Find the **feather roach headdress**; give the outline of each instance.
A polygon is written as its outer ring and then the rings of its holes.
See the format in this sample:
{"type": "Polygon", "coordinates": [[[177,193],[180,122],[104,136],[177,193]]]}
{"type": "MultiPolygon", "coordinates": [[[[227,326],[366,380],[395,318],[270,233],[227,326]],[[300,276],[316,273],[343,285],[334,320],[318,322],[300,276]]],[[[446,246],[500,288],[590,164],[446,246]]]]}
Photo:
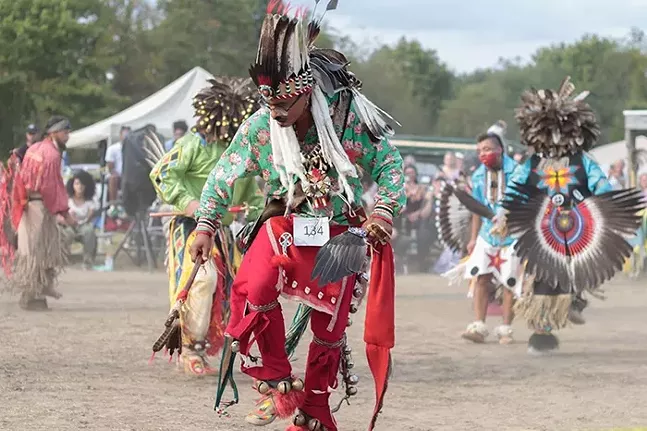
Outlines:
{"type": "Polygon", "coordinates": [[[208,81],[212,86],[203,89],[193,98],[193,105],[195,112],[194,116],[199,118],[193,128],[194,132],[199,130],[223,142],[230,142],[239,127],[258,107],[258,95],[252,81],[248,78],[239,78],[217,77],[208,81]]]}
{"type": "Polygon", "coordinates": [[[557,92],[549,89],[541,90],[532,89],[522,94],[522,105],[515,111],[515,117],[519,124],[522,140],[529,146],[533,147],[537,152],[549,157],[559,157],[590,150],[601,133],[594,113],[591,108],[584,100],[590,92],[585,91],[572,98],[575,87],[570,81],[570,77],[566,77],[560,86],[557,92]]]}
{"type": "Polygon", "coordinates": [[[489,128],[486,133],[489,136],[494,136],[500,143],[501,147],[505,148],[505,138],[507,130],[507,126],[506,122],[502,120],[499,120],[489,128]]]}
{"type": "Polygon", "coordinates": [[[261,95],[265,101],[276,99],[287,99],[312,92],[317,93],[317,85],[328,97],[344,90],[350,91],[362,121],[374,139],[380,139],[393,133],[392,127],[386,122],[387,118],[398,124],[395,120],[360,93],[361,83],[348,69],[349,62],[345,56],[336,50],[315,48],[314,44],[321,30],[321,24],[326,12],[337,8],[338,0],[329,0],[324,12],[317,17],[317,6],[321,0],[315,0],[315,7],[311,14],[306,8],[296,8],[291,14],[289,5],[285,5],[282,0],[271,0],[268,6],[267,13],[261,29],[261,34],[255,63],[250,66],[249,72],[261,95]]]}

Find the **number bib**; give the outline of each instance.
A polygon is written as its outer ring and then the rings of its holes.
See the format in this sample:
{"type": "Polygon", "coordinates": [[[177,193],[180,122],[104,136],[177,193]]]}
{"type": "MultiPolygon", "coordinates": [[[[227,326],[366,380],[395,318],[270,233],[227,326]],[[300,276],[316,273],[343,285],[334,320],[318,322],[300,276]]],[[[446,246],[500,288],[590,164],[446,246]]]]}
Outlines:
{"type": "Polygon", "coordinates": [[[330,234],[329,221],[327,217],[318,218],[294,217],[293,234],[295,246],[316,246],[321,247],[330,240],[330,234]]]}

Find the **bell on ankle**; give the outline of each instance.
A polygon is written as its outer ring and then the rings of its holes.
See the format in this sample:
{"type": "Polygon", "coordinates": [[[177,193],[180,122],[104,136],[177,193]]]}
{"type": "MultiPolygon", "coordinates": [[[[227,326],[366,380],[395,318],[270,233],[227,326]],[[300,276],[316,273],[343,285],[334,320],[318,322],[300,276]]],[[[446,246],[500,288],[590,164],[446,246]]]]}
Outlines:
{"type": "Polygon", "coordinates": [[[270,388],[269,384],[263,381],[258,381],[256,387],[258,392],[263,395],[269,392],[270,388]]]}
{"type": "Polygon", "coordinates": [[[299,391],[302,391],[304,388],[304,381],[298,378],[292,381],[292,389],[299,391]]]}
{"type": "Polygon", "coordinates": [[[238,353],[240,350],[240,342],[236,340],[231,343],[231,349],[233,353],[238,353]]]}
{"type": "Polygon", "coordinates": [[[307,420],[305,416],[301,413],[299,413],[294,417],[293,422],[293,424],[297,426],[305,426],[307,422],[307,420]]]}
{"type": "Polygon", "coordinates": [[[347,323],[347,327],[348,327],[352,326],[353,322],[351,318],[349,316],[347,323]]]}
{"type": "Polygon", "coordinates": [[[356,385],[359,381],[359,377],[356,375],[350,375],[347,380],[347,383],[350,385],[356,385]]]}
{"type": "Polygon", "coordinates": [[[280,381],[277,385],[277,390],[282,394],[287,394],[292,388],[292,384],[288,381],[280,381]]]}
{"type": "Polygon", "coordinates": [[[356,387],[352,386],[349,386],[346,390],[346,394],[349,396],[353,396],[357,394],[358,391],[356,387]]]}
{"type": "Polygon", "coordinates": [[[351,314],[357,313],[358,309],[357,305],[355,304],[351,304],[350,307],[350,313],[353,313],[351,314]]]}
{"type": "Polygon", "coordinates": [[[323,429],[319,420],[312,418],[308,423],[308,429],[311,431],[320,431],[323,429]]]}

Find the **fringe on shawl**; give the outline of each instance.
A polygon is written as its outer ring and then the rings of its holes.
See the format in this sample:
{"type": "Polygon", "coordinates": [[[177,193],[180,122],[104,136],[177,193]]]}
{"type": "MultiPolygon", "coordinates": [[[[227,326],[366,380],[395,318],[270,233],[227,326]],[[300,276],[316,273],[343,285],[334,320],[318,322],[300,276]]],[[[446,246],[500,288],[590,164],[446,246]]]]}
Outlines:
{"type": "Polygon", "coordinates": [[[69,255],[64,243],[61,232],[58,227],[55,217],[48,212],[41,201],[29,201],[18,229],[18,247],[15,257],[13,272],[9,285],[10,292],[23,292],[29,295],[38,296],[42,295],[44,290],[52,287],[68,262],[69,255]],[[25,244],[20,237],[24,235],[27,239],[25,244]]]}

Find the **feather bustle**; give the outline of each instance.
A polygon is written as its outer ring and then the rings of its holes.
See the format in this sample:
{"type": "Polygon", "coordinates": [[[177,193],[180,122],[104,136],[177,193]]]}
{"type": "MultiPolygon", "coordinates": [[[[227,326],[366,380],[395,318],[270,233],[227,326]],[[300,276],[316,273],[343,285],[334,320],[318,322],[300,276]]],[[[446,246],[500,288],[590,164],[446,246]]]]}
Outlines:
{"type": "Polygon", "coordinates": [[[610,279],[621,269],[625,259],[631,254],[631,247],[623,237],[622,233],[635,232],[641,222],[635,211],[644,207],[640,200],[640,192],[636,190],[626,190],[614,191],[587,198],[576,206],[580,210],[586,210],[593,215],[592,222],[596,224],[582,249],[576,245],[567,246],[568,254],[560,254],[550,249],[550,245],[540,232],[544,215],[551,211],[552,205],[550,198],[544,191],[526,184],[515,184],[510,186],[509,199],[504,202],[503,207],[508,211],[507,222],[509,232],[518,238],[515,247],[519,257],[527,262],[526,268],[527,272],[536,276],[537,280],[543,281],[554,287],[561,286],[573,286],[574,290],[594,289],[610,279]]]}

